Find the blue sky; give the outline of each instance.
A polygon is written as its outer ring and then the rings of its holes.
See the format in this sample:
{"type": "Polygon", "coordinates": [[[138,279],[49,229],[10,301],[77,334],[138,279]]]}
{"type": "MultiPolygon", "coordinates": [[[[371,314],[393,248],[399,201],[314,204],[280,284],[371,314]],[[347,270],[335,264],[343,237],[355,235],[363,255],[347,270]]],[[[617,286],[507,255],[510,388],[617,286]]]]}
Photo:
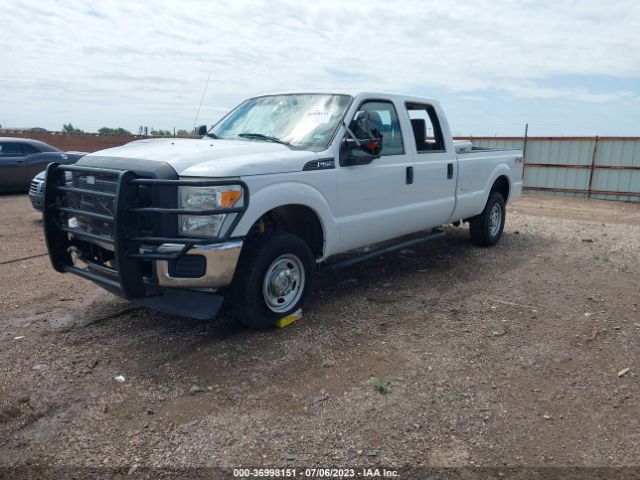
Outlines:
{"type": "Polygon", "coordinates": [[[12,1],[1,7],[0,125],[11,127],[43,127],[56,130],[68,121],[87,131],[119,126],[134,131],[141,125],[165,129],[191,128],[208,74],[211,78],[198,123],[212,123],[245,97],[272,90],[351,88],[392,90],[438,98],[447,111],[453,134],[520,135],[528,121],[531,135],[640,135],[640,3],[636,1],[577,1],[485,0],[446,2],[428,0],[395,2],[391,1],[193,1],[91,2],[79,0],[51,1],[12,1]]]}

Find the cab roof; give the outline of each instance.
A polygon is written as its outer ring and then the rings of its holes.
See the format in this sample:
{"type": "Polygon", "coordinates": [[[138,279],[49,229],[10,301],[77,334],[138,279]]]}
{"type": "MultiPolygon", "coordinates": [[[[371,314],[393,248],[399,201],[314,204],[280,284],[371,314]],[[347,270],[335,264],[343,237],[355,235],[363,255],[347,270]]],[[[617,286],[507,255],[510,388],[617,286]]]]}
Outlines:
{"type": "Polygon", "coordinates": [[[250,98],[254,98],[268,96],[294,94],[323,94],[346,95],[359,99],[370,98],[394,99],[394,100],[433,104],[438,102],[433,99],[399,92],[367,90],[362,90],[343,88],[335,88],[333,89],[313,89],[269,92],[261,93],[250,98]]]}

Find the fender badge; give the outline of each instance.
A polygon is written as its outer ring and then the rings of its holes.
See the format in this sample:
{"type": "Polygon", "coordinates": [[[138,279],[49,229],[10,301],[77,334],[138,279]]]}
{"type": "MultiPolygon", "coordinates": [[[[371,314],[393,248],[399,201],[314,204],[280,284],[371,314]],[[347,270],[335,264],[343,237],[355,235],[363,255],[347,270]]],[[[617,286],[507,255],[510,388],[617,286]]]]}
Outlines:
{"type": "Polygon", "coordinates": [[[305,164],[303,171],[315,170],[330,169],[335,169],[335,160],[332,158],[326,158],[324,159],[320,159],[311,161],[305,164]]]}

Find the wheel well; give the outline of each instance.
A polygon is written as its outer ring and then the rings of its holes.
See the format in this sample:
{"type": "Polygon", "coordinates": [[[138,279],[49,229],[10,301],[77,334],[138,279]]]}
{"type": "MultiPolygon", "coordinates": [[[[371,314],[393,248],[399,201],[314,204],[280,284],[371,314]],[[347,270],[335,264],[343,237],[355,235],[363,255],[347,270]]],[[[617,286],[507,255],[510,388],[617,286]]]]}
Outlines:
{"type": "Polygon", "coordinates": [[[307,244],[316,258],[323,256],[324,242],[324,231],[319,218],[315,211],[304,205],[291,204],[278,207],[269,211],[260,217],[254,224],[249,233],[250,236],[264,233],[268,231],[284,231],[292,233],[302,238],[307,244]]]}
{"type": "Polygon", "coordinates": [[[505,203],[507,202],[509,195],[509,191],[510,187],[508,178],[503,175],[496,179],[491,189],[491,192],[497,191],[502,195],[505,203]]]}

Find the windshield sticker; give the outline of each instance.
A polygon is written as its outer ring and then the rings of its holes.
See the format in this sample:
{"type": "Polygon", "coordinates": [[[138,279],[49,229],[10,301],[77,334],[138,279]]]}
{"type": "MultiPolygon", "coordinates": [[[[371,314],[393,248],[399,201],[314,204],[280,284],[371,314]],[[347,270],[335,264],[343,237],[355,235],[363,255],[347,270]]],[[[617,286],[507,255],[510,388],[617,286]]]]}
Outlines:
{"type": "Polygon", "coordinates": [[[315,123],[320,124],[325,124],[330,122],[332,116],[332,112],[324,110],[314,110],[307,112],[306,117],[315,123]]]}
{"type": "Polygon", "coordinates": [[[319,140],[324,140],[325,138],[325,134],[315,134],[313,138],[319,140]]]}

